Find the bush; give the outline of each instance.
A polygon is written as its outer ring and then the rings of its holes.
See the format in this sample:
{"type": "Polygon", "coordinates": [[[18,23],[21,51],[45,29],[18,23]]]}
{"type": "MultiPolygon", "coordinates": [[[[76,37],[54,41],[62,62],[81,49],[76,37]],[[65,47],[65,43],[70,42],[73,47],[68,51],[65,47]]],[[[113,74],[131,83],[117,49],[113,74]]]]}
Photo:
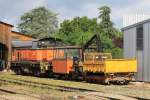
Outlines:
{"type": "Polygon", "coordinates": [[[111,51],[113,59],[114,58],[119,58],[117,59],[122,58],[123,58],[123,49],[121,48],[113,48],[111,51]]]}

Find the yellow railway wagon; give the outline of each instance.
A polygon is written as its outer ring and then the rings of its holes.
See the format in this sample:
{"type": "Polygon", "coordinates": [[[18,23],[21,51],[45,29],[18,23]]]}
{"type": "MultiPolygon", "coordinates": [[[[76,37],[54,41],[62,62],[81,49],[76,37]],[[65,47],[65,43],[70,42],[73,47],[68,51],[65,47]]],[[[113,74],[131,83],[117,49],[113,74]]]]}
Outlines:
{"type": "Polygon", "coordinates": [[[85,61],[83,64],[83,70],[86,71],[93,72],[97,72],[112,73],[120,73],[131,72],[135,72],[133,73],[137,72],[137,63],[136,59],[106,59],[108,60],[100,61],[85,61]]]}
{"type": "Polygon", "coordinates": [[[111,54],[112,53],[85,53],[84,58],[84,62],[82,63],[83,65],[82,64],[83,68],[83,71],[96,72],[112,73],[118,73],[135,72],[133,73],[137,72],[137,63],[136,59],[112,59],[111,54]]]}
{"type": "Polygon", "coordinates": [[[117,73],[132,72],[134,73],[137,72],[137,63],[136,59],[114,59],[112,60],[108,60],[104,61],[105,63],[105,73],[116,73],[117,71],[117,73]]]}
{"type": "Polygon", "coordinates": [[[137,71],[137,60],[135,59],[112,59],[111,53],[85,53],[84,56],[84,61],[79,65],[83,67],[83,72],[85,72],[85,79],[88,81],[94,81],[103,82],[109,84],[110,82],[112,83],[116,82],[120,84],[126,84],[130,81],[134,79],[134,73],[138,72],[137,71]]]}

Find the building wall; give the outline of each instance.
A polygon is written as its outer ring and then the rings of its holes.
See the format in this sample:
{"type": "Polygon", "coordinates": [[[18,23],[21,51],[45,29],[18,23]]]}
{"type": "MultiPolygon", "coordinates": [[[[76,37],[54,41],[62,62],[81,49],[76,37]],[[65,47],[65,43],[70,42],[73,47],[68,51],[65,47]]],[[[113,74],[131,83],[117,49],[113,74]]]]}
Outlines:
{"type": "Polygon", "coordinates": [[[17,41],[19,40],[20,41],[28,41],[33,40],[33,38],[29,36],[25,35],[24,35],[21,33],[12,31],[12,35],[11,33],[12,37],[12,40],[14,41],[18,40],[17,41]]]}
{"type": "Polygon", "coordinates": [[[11,31],[12,27],[8,25],[1,23],[0,24],[0,43],[1,43],[7,46],[8,47],[12,46],[11,45],[10,42],[11,44],[11,31]]]}
{"type": "Polygon", "coordinates": [[[143,76],[142,79],[144,81],[150,81],[150,22],[148,22],[143,25],[144,31],[144,45],[143,60],[143,64],[142,73],[143,71],[142,76],[143,76]]]}
{"type": "Polygon", "coordinates": [[[124,31],[124,39],[123,43],[124,47],[124,57],[127,58],[135,58],[136,56],[136,28],[131,28],[129,29],[124,31]]]}
{"type": "Polygon", "coordinates": [[[7,55],[6,59],[5,59],[7,63],[8,66],[7,67],[11,66],[10,65],[10,63],[9,63],[11,59],[11,32],[12,26],[8,24],[1,22],[0,23],[0,44],[2,44],[6,47],[5,51],[5,55],[7,55]]]}
{"type": "Polygon", "coordinates": [[[149,54],[150,50],[150,22],[146,22],[148,23],[144,23],[143,26],[143,46],[144,46],[142,51],[136,50],[136,27],[130,28],[127,29],[123,31],[124,35],[124,57],[127,58],[132,58],[136,57],[138,61],[138,66],[137,71],[138,71],[136,75],[136,80],[139,81],[143,81],[150,82],[150,52],[149,54]]]}

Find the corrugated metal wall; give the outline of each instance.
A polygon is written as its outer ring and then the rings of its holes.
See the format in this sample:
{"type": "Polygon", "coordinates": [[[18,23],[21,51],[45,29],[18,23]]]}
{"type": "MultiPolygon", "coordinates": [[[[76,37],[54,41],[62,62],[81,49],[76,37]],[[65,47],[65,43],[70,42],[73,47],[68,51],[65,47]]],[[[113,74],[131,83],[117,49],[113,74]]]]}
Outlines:
{"type": "Polygon", "coordinates": [[[150,22],[146,22],[148,23],[143,24],[143,33],[144,39],[143,37],[144,46],[143,51],[137,51],[136,48],[136,27],[124,30],[123,33],[124,31],[124,57],[127,58],[131,58],[136,57],[138,61],[138,72],[136,76],[136,80],[139,81],[146,81],[150,82],[150,22]]]}
{"type": "Polygon", "coordinates": [[[143,66],[142,71],[143,69],[143,73],[142,76],[143,74],[142,80],[145,81],[150,81],[150,65],[149,67],[150,63],[150,22],[147,22],[149,23],[145,23],[143,26],[144,34],[144,45],[143,60],[143,66]]]}
{"type": "Polygon", "coordinates": [[[137,70],[136,79],[138,81],[143,81],[143,52],[141,51],[137,51],[137,56],[138,66],[137,70]]]}
{"type": "Polygon", "coordinates": [[[136,28],[131,28],[129,29],[124,31],[124,44],[123,42],[124,46],[124,57],[127,58],[135,58],[136,56],[136,28]]]}

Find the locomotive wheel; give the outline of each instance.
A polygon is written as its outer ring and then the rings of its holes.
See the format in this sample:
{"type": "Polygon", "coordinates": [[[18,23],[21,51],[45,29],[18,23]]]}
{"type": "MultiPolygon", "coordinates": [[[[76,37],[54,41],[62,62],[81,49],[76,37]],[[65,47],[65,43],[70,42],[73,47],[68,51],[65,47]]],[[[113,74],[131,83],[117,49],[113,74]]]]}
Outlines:
{"type": "Polygon", "coordinates": [[[21,69],[18,68],[13,71],[18,75],[21,75],[22,73],[21,74],[21,69]]]}

